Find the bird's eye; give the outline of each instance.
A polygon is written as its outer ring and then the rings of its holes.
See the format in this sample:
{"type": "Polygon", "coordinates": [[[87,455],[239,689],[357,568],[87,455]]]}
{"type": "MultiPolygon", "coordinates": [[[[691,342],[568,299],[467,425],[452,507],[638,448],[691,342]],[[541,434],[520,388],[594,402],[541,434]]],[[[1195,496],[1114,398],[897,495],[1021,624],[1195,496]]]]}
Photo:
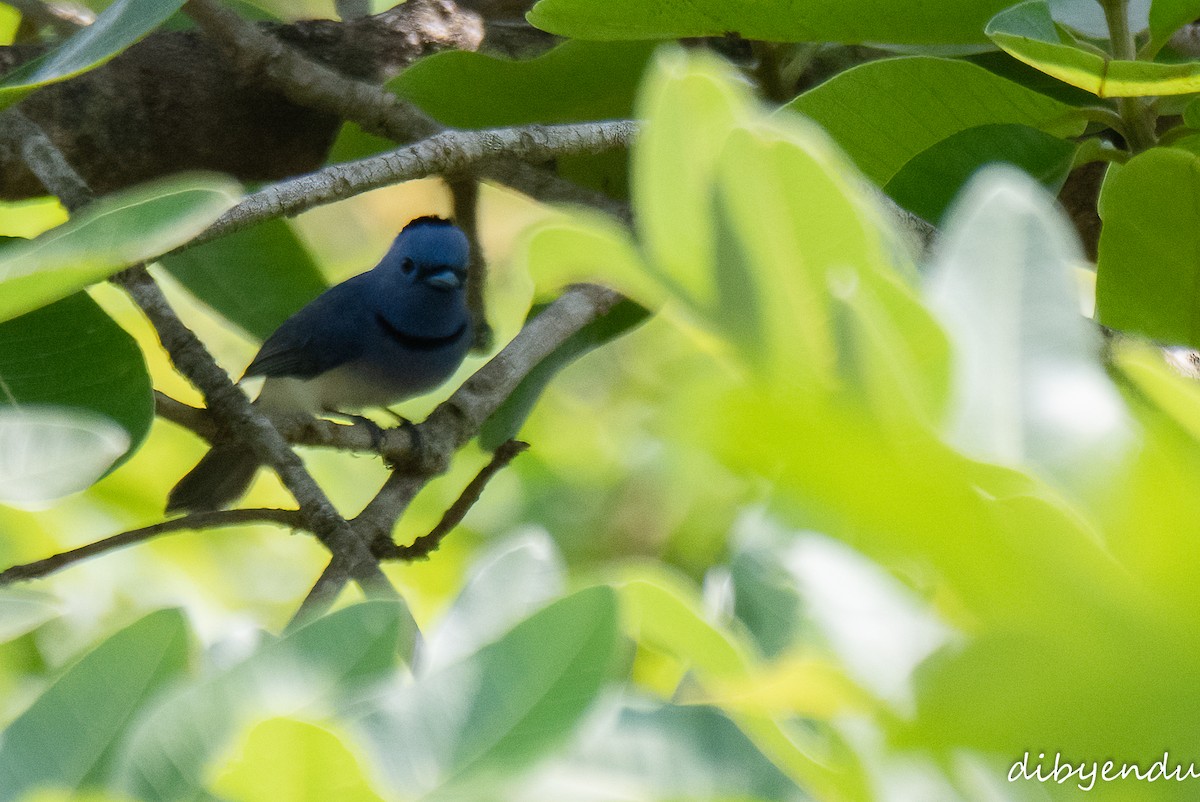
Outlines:
{"type": "Polygon", "coordinates": [[[415,268],[415,264],[412,258],[406,258],[402,262],[401,269],[404,274],[411,274],[415,268]]]}

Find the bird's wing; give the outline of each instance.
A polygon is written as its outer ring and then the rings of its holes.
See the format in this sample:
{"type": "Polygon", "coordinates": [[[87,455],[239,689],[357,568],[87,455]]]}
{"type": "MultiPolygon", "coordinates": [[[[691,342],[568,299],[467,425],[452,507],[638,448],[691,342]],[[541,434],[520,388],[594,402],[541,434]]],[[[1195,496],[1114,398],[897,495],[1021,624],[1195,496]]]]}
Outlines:
{"type": "Polygon", "coordinates": [[[355,323],[361,318],[360,299],[352,287],[342,284],[327,291],[284,322],[265,342],[245,372],[244,376],[290,377],[310,379],[358,358],[363,344],[355,323]]]}

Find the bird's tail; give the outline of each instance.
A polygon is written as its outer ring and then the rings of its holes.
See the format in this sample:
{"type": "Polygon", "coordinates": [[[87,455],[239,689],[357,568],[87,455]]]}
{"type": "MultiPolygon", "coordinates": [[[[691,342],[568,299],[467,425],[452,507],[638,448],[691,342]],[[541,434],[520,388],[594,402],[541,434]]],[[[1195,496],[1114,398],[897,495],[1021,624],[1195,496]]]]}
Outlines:
{"type": "Polygon", "coordinates": [[[183,477],[169,493],[166,512],[202,512],[222,509],[233,503],[247,490],[259,466],[259,462],[250,450],[239,444],[220,444],[213,447],[190,472],[183,477]]]}

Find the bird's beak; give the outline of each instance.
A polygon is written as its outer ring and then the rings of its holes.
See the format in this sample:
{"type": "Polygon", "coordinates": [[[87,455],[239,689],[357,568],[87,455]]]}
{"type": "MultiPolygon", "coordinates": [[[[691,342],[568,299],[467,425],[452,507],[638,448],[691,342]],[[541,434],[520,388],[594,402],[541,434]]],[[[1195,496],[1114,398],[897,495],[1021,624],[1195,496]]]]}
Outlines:
{"type": "Polygon", "coordinates": [[[425,278],[424,282],[435,288],[443,290],[449,290],[456,289],[462,286],[462,280],[459,275],[452,270],[447,269],[431,275],[425,278]]]}

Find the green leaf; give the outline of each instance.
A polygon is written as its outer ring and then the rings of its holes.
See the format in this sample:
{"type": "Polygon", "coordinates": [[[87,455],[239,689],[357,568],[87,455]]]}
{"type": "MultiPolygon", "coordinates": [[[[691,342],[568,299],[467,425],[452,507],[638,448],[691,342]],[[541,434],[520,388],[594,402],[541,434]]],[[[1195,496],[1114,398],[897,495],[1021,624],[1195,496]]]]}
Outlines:
{"type": "Polygon", "coordinates": [[[98,199],[67,222],[32,240],[10,242],[0,247],[0,322],[64,297],[119,270],[157,256],[184,243],[196,236],[239,200],[242,191],[235,182],[215,174],[184,174],[157,180],[98,199]]]}
{"type": "Polygon", "coordinates": [[[610,588],[595,586],[560,600],[522,622],[500,639],[463,661],[425,677],[380,703],[362,722],[373,739],[393,785],[407,796],[458,799],[467,797],[475,782],[490,790],[497,779],[525,767],[567,738],[595,699],[607,677],[616,644],[616,600],[610,588]]]}
{"type": "Polygon", "coordinates": [[[93,784],[106,775],[112,755],[137,713],[169,681],[179,676],[185,667],[188,650],[188,635],[183,615],[177,610],[163,610],[149,615],[112,636],[70,668],[4,731],[0,744],[0,800],[14,800],[33,789],[46,786],[76,790],[89,781],[93,784]]]}
{"type": "Polygon", "coordinates": [[[327,284],[319,268],[288,222],[281,219],[274,219],[164,258],[161,263],[193,294],[229,320],[260,340],[269,336],[286,319],[326,289],[327,284]]]}
{"type": "Polygon", "coordinates": [[[955,133],[915,156],[890,179],[884,189],[898,204],[937,226],[951,202],[975,172],[985,165],[1000,162],[1019,167],[1054,193],[1060,189],[1070,171],[1078,145],[1024,125],[1002,124],[981,126],[955,133]]]}
{"type": "Polygon", "coordinates": [[[340,802],[383,802],[382,798],[373,791],[356,756],[337,734],[322,726],[286,718],[272,718],[259,723],[249,733],[237,756],[217,777],[212,787],[221,797],[247,802],[325,802],[336,799],[340,802]]]}
{"type": "MultiPolygon", "coordinates": [[[[54,407],[75,420],[74,425],[65,420],[58,424],[47,416],[37,424],[37,437],[63,437],[62,443],[90,443],[114,458],[136,449],[147,435],[155,414],[151,382],[142,353],[133,338],[118,325],[85,293],[79,293],[0,324],[0,410],[19,412],[28,407],[54,407]],[[112,455],[109,449],[117,447],[109,430],[113,422],[120,426],[126,447],[112,455]]],[[[71,455],[44,451],[25,454],[27,470],[57,471],[58,458],[71,455]],[[40,469],[35,466],[45,459],[40,469]]],[[[53,492],[70,492],[81,489],[64,475],[57,478],[53,492]]],[[[6,450],[5,456],[13,459],[18,453],[6,450]]],[[[84,470],[77,478],[84,479],[90,471],[84,470]]],[[[19,418],[7,416],[10,425],[19,418]]]]}
{"type": "Polygon", "coordinates": [[[348,691],[389,675],[395,667],[402,636],[410,646],[415,632],[406,609],[398,602],[370,601],[344,609],[317,620],[267,644],[243,662],[174,693],[144,715],[122,754],[117,781],[123,790],[146,801],[197,798],[208,762],[225,746],[236,728],[265,711],[282,715],[314,705],[330,706],[348,691]]]}
{"type": "MultiPolygon", "coordinates": [[[[627,571],[627,579],[616,585],[622,608],[622,621],[630,636],[638,642],[682,659],[700,685],[749,679],[757,663],[752,647],[742,633],[725,629],[708,621],[697,594],[674,575],[655,570],[633,568],[627,571]]],[[[849,799],[865,798],[865,779],[849,753],[839,754],[832,744],[822,744],[814,732],[788,731],[768,714],[730,710],[726,711],[761,752],[785,774],[818,797],[849,799]]]]}
{"type": "Polygon", "coordinates": [[[22,65],[0,80],[0,109],[16,103],[38,87],[64,80],[103,64],[145,36],[174,14],[183,4],[184,0],[116,0],[101,13],[92,24],[81,29],[60,45],[42,57],[22,65]]]}
{"type": "Polygon", "coordinates": [[[1191,437],[1200,443],[1200,388],[1195,381],[1172,369],[1164,358],[1162,350],[1144,342],[1133,340],[1121,340],[1113,352],[1115,362],[1123,375],[1132,381],[1143,396],[1191,437]]]}
{"type": "Polygon", "coordinates": [[[954,341],[956,356],[956,401],[950,424],[951,441],[963,452],[977,459],[1014,465],[1034,465],[1069,483],[1100,468],[1110,469],[1129,441],[1128,421],[1123,403],[1102,365],[1100,334],[1081,316],[1074,272],[1085,261],[1070,223],[1054,204],[1054,199],[1022,173],[1004,167],[988,169],[971,184],[948,221],[938,257],[927,284],[927,298],[954,341]]]}
{"type": "MultiPolygon", "coordinates": [[[[632,301],[624,300],[603,316],[583,327],[550,354],[525,376],[517,387],[483,425],[479,437],[480,446],[489,452],[517,434],[550,381],[569,364],[589,352],[617,338],[643,323],[650,315],[649,310],[632,301]]],[[[531,311],[531,319],[544,309],[544,305],[531,311]]]]}
{"type": "Polygon", "coordinates": [[[557,217],[532,228],[523,240],[519,255],[540,294],[558,294],[567,285],[582,281],[593,281],[617,288],[645,307],[656,309],[666,301],[667,293],[651,274],[627,229],[610,218],[583,210],[576,210],[568,217],[557,217]]]}
{"type": "Polygon", "coordinates": [[[1151,37],[1150,52],[1157,52],[1171,37],[1177,30],[1200,17],[1200,0],[1153,0],[1149,14],[1149,26],[1151,37]]]}
{"type": "Polygon", "coordinates": [[[793,100],[787,107],[805,114],[823,127],[875,183],[884,187],[909,160],[951,136],[979,126],[1011,124],[1033,127],[1057,137],[1072,137],[1081,134],[1087,122],[1073,115],[1073,107],[1021,86],[969,62],[918,56],[871,62],[846,71],[793,100]]]}
{"type": "Polygon", "coordinates": [[[420,59],[389,83],[388,88],[416,104],[445,125],[463,128],[503,127],[535,123],[560,123],[632,117],[637,88],[655,46],[651,43],[607,43],[572,40],[562,44],[534,59],[518,61],[468,51],[448,51],[420,59]]]}
{"type": "Polygon", "coordinates": [[[1111,169],[1104,183],[1099,205],[1103,225],[1099,247],[1096,292],[1098,320],[1106,326],[1138,333],[1162,342],[1200,347],[1200,299],[1195,288],[1200,287],[1200,263],[1194,256],[1200,252],[1200,229],[1195,224],[1200,206],[1200,156],[1175,148],[1156,148],[1140,154],[1121,167],[1111,169]]]}
{"type": "Polygon", "coordinates": [[[731,132],[750,111],[749,95],[735,88],[731,67],[711,57],[689,59],[682,50],[668,49],[659,55],[654,73],[647,80],[639,100],[639,117],[646,120],[632,155],[633,201],[638,211],[637,226],[648,267],[662,285],[687,307],[702,314],[716,306],[719,292],[714,267],[716,245],[711,222],[717,161],[731,132]]]}
{"type": "Polygon", "coordinates": [[[997,14],[987,25],[986,33],[996,45],[1014,57],[1060,80],[1101,97],[1136,97],[1186,94],[1200,91],[1200,62],[1187,62],[1177,64],[1116,60],[1078,45],[1056,24],[1046,0],[1030,0],[997,14]]]}
{"type": "Polygon", "coordinates": [[[502,636],[516,624],[563,594],[567,581],[565,564],[556,544],[544,530],[534,529],[490,546],[472,562],[467,582],[423,646],[423,665],[433,670],[455,662],[502,636]]]}
{"type": "Polygon", "coordinates": [[[853,370],[854,358],[877,352],[879,367],[887,367],[890,386],[876,401],[886,415],[902,411],[930,421],[937,418],[946,398],[948,349],[938,326],[891,270],[897,255],[878,210],[854,180],[850,168],[822,135],[804,121],[779,115],[750,131],[735,131],[721,160],[721,210],[728,210],[728,220],[717,228],[730,244],[730,255],[720,262],[725,287],[751,285],[750,301],[741,301],[734,294],[717,306],[721,331],[740,347],[745,363],[762,368],[764,382],[775,389],[795,388],[804,393],[832,392],[840,381],[883,380],[884,373],[853,370]],[[891,329],[890,342],[865,350],[846,346],[834,322],[842,303],[869,303],[887,312],[874,318],[891,329]],[[759,333],[738,331],[749,319],[757,318],[759,333]]]}
{"type": "Polygon", "coordinates": [[[745,39],[790,42],[882,42],[900,44],[972,44],[985,42],[981,32],[988,19],[1007,5],[1006,0],[927,0],[919,4],[874,2],[870,0],[810,0],[802,4],[784,0],[663,0],[651,4],[634,0],[610,0],[601,4],[588,0],[540,0],[527,15],[531,24],[557,35],[594,40],[645,39],[673,39],[691,37],[719,37],[734,33],[745,39]]]}

